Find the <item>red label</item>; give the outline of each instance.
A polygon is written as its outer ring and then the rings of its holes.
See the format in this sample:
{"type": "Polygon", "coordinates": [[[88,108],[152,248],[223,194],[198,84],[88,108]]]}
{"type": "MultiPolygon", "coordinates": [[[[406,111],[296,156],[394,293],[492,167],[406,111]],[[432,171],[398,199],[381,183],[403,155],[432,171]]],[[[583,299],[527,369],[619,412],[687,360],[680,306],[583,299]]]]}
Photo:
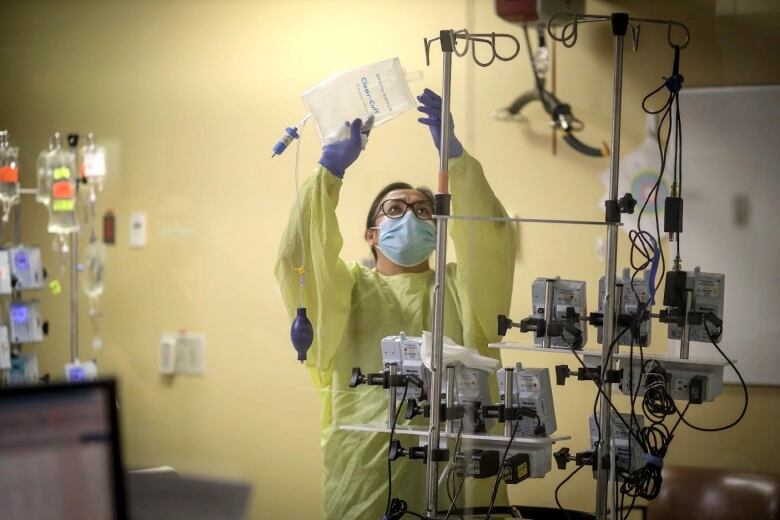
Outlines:
{"type": "Polygon", "coordinates": [[[74,197],[74,190],[72,184],[68,181],[57,181],[52,186],[52,197],[58,199],[68,199],[74,197]]]}
{"type": "Polygon", "coordinates": [[[7,183],[17,183],[19,180],[19,175],[18,168],[14,168],[7,165],[0,167],[0,182],[7,183]]]}

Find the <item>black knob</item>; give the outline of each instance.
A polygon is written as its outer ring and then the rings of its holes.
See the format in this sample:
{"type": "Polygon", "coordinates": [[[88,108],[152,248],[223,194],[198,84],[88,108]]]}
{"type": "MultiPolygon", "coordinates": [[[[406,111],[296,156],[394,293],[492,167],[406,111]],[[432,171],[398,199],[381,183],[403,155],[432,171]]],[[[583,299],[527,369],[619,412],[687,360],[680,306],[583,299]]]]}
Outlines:
{"type": "Polygon", "coordinates": [[[626,193],[618,202],[621,213],[633,214],[636,206],[637,202],[633,197],[631,193],[626,193]]]}
{"type": "Polygon", "coordinates": [[[512,328],[514,324],[511,319],[504,315],[498,315],[497,319],[498,323],[498,335],[502,337],[506,335],[508,329],[512,328]]]}
{"type": "Polygon", "coordinates": [[[571,377],[571,371],[567,365],[556,365],[555,368],[556,380],[556,384],[561,386],[565,385],[566,378],[571,377]]]}
{"type": "Polygon", "coordinates": [[[419,415],[423,413],[423,408],[417,405],[417,401],[414,399],[408,399],[407,402],[405,417],[408,421],[419,415]]]}
{"type": "Polygon", "coordinates": [[[361,384],[366,384],[366,376],[362,374],[362,373],[359,367],[357,367],[352,369],[349,385],[350,388],[354,388],[361,384]]]}
{"type": "Polygon", "coordinates": [[[44,335],[48,335],[49,331],[49,323],[48,321],[44,321],[42,325],[42,331],[44,335]]]}
{"type": "Polygon", "coordinates": [[[570,452],[569,448],[564,447],[559,450],[553,454],[553,458],[555,459],[557,467],[562,470],[565,470],[568,462],[572,460],[569,454],[570,452]]]}
{"type": "Polygon", "coordinates": [[[390,446],[388,454],[388,458],[390,461],[394,461],[401,457],[407,456],[407,451],[403,448],[399,440],[393,440],[390,444],[390,446]]]}

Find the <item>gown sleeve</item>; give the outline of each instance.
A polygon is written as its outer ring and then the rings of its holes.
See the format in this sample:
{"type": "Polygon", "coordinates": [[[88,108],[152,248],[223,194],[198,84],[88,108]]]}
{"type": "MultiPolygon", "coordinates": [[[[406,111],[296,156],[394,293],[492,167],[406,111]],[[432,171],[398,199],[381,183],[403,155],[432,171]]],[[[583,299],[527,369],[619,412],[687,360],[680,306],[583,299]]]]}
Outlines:
{"type": "Polygon", "coordinates": [[[316,386],[320,389],[331,384],[334,358],[341,342],[350,312],[354,280],[348,266],[339,256],[343,241],[338,225],[335,211],[343,181],[320,165],[316,171],[305,181],[300,191],[300,216],[297,203],[293,205],[286,229],[281,240],[275,270],[275,275],[281,291],[283,301],[292,320],[302,303],[307,309],[307,314],[313,325],[314,339],[305,363],[310,370],[316,386]],[[301,289],[300,276],[297,270],[302,264],[305,283],[301,289]]]}
{"type": "MultiPolygon", "coordinates": [[[[464,336],[464,345],[478,348],[480,354],[498,358],[498,351],[487,348],[487,343],[498,341],[497,314],[508,314],[511,302],[516,246],[516,228],[511,222],[483,222],[451,220],[449,226],[456,253],[455,285],[462,301],[464,336]]],[[[479,162],[464,151],[463,156],[450,161],[450,187],[452,195],[452,215],[506,217],[507,213],[489,185],[479,162]]]]}

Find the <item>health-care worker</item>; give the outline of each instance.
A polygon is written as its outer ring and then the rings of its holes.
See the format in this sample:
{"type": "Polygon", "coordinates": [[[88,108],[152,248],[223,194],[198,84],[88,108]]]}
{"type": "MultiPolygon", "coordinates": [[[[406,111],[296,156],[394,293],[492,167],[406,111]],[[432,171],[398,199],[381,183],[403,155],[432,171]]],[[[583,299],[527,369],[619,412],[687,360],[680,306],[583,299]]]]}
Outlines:
{"type": "MultiPolygon", "coordinates": [[[[314,327],[314,339],[306,363],[322,401],[321,438],[324,460],[323,497],[326,520],[375,520],[384,517],[388,501],[388,434],[342,431],[340,425],[387,422],[387,393],[373,386],[348,387],[352,368],[359,367],[365,372],[381,372],[383,368],[380,347],[381,338],[403,332],[415,337],[432,328],[434,273],[428,262],[436,244],[431,192],[398,182],[380,191],[368,214],[365,237],[376,259],[375,269],[341,259],[342,239],[335,212],[343,182],[349,182],[346,171],[362,151],[360,119],[351,123],[351,139],[324,146],[319,166],[301,188],[302,223],[294,206],[281,243],[275,273],[291,318],[300,302],[299,276],[292,266],[300,265],[302,232],[305,257],[305,304],[314,327]]],[[[515,230],[509,222],[468,222],[452,220],[449,227],[458,262],[447,264],[444,333],[459,344],[478,350],[480,354],[498,359],[498,351],[487,349],[487,343],[497,341],[496,316],[509,312],[515,255],[515,230]]],[[[505,217],[506,213],[487,182],[480,163],[468,154],[455,136],[453,127],[449,149],[449,177],[453,214],[505,217]]],[[[401,459],[392,464],[392,495],[407,501],[410,511],[425,513],[425,468],[422,461],[401,459]]],[[[419,99],[420,122],[428,126],[438,149],[440,141],[441,97],[426,88],[419,99]]],[[[488,505],[494,479],[468,479],[461,493],[467,505],[488,505]]],[[[441,486],[439,504],[444,509],[450,504],[441,486]]],[[[500,490],[498,503],[505,503],[505,489],[500,490]]],[[[417,439],[400,439],[408,446],[417,439]]],[[[399,424],[406,423],[401,413],[399,424]]]]}

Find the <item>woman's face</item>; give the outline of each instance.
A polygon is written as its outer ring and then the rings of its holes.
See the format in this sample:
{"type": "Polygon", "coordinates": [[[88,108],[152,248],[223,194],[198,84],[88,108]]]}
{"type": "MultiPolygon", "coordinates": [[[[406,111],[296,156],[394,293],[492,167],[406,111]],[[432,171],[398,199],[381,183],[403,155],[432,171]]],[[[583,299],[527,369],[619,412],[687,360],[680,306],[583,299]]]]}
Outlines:
{"type": "Polygon", "coordinates": [[[374,225],[378,227],[384,221],[391,217],[399,218],[404,215],[404,211],[412,211],[412,207],[407,208],[405,205],[414,205],[416,216],[426,219],[430,219],[433,214],[433,206],[429,198],[423,193],[417,190],[411,189],[400,189],[389,192],[383,199],[378,207],[374,222],[374,225]],[[394,201],[403,201],[403,203],[394,203],[394,201]]]}
{"type": "Polygon", "coordinates": [[[431,219],[433,212],[433,206],[427,195],[415,189],[400,189],[388,192],[379,205],[373,223],[375,227],[365,230],[365,239],[372,247],[377,245],[379,240],[379,226],[392,216],[399,218],[404,215],[404,211],[414,211],[418,218],[431,219]],[[415,206],[406,208],[406,205],[413,205],[415,206]]]}

